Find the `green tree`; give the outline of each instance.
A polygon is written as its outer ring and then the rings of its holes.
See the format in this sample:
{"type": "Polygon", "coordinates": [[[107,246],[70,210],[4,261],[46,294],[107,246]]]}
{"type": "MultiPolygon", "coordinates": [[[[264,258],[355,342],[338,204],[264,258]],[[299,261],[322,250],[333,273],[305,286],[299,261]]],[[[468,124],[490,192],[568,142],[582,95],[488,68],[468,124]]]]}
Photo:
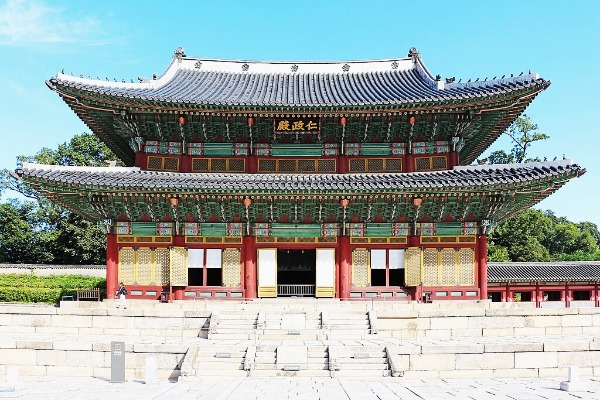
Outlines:
{"type": "MultiPolygon", "coordinates": [[[[6,169],[0,175],[0,190],[7,189],[14,190],[29,198],[37,200],[34,202],[12,203],[14,208],[6,217],[13,234],[22,242],[29,240],[25,248],[30,250],[26,256],[16,249],[7,236],[0,236],[0,247],[11,251],[10,262],[73,264],[101,264],[105,262],[105,238],[98,227],[93,223],[84,219],[75,213],[49,201],[43,195],[25,185],[6,169]],[[15,215],[20,215],[27,224],[17,224],[10,218],[15,215]]],[[[57,150],[43,148],[34,156],[19,156],[17,161],[59,165],[96,166],[105,166],[112,161],[120,163],[115,155],[95,135],[84,133],[74,137],[70,142],[59,145],[57,150]]]]}
{"type": "Polygon", "coordinates": [[[529,209],[499,225],[489,237],[488,257],[489,261],[536,261],[585,260],[598,260],[600,255],[598,244],[592,234],[598,230],[595,224],[587,222],[580,227],[563,217],[558,217],[551,211],[541,211],[533,209],[529,209]]]}
{"type": "Polygon", "coordinates": [[[487,162],[493,164],[519,163],[533,161],[540,161],[539,158],[528,158],[528,152],[532,144],[538,141],[545,140],[549,138],[547,134],[539,132],[537,124],[534,124],[527,115],[523,114],[514,121],[505,133],[510,137],[513,147],[508,155],[504,150],[493,151],[487,158],[487,162]]]}

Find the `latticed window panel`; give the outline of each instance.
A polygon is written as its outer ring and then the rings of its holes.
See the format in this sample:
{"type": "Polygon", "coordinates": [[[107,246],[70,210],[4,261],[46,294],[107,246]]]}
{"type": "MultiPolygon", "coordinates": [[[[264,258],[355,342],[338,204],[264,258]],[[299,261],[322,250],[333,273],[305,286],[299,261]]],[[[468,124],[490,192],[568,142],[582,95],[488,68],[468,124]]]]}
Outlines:
{"type": "Polygon", "coordinates": [[[471,286],[475,285],[475,264],[474,249],[459,249],[458,266],[458,279],[459,285],[466,285],[471,286]]]}
{"type": "Polygon", "coordinates": [[[427,286],[434,286],[438,284],[438,253],[439,253],[437,249],[423,249],[423,284],[427,286]]]}
{"type": "Polygon", "coordinates": [[[369,267],[369,251],[366,249],[355,249],[352,253],[352,285],[355,287],[365,287],[369,285],[369,278],[370,274],[369,267]]]}
{"type": "Polygon", "coordinates": [[[281,172],[296,172],[296,160],[278,160],[278,171],[281,172]]]}
{"type": "Polygon", "coordinates": [[[225,159],[212,159],[211,162],[211,170],[215,172],[226,172],[227,170],[227,160],[225,159]]]}
{"type": "Polygon", "coordinates": [[[155,263],[156,267],[155,270],[155,280],[157,285],[168,285],[170,280],[170,250],[165,248],[155,249],[155,263]]]}
{"type": "Polygon", "coordinates": [[[402,160],[400,159],[388,159],[386,160],[385,171],[388,172],[401,172],[402,170],[402,160]]]}
{"type": "Polygon", "coordinates": [[[442,249],[440,256],[440,265],[439,269],[440,273],[440,284],[442,285],[451,286],[456,284],[456,256],[457,252],[453,249],[442,249]]]}
{"type": "Polygon", "coordinates": [[[240,249],[226,249],[223,251],[222,262],[222,278],[223,286],[228,287],[237,287],[241,285],[240,278],[240,249]]]}
{"type": "Polygon", "coordinates": [[[187,286],[187,270],[188,266],[187,251],[184,247],[174,247],[170,249],[170,286],[187,286]]]}
{"type": "Polygon", "coordinates": [[[336,171],[336,161],[332,159],[324,159],[322,160],[318,160],[318,168],[317,172],[322,173],[335,173],[336,171]]]}
{"type": "Polygon", "coordinates": [[[350,159],[349,162],[349,171],[352,172],[365,172],[366,170],[366,160],[364,159],[350,159]]]}
{"type": "Polygon", "coordinates": [[[312,173],[316,171],[316,160],[298,160],[298,172],[303,172],[312,173]]]}
{"type": "Polygon", "coordinates": [[[367,162],[367,167],[369,172],[383,172],[384,168],[383,163],[383,159],[368,159],[367,162]]]}
{"type": "Polygon", "coordinates": [[[277,170],[277,164],[276,160],[264,159],[259,159],[258,164],[258,172],[264,173],[265,172],[276,172],[277,170]]]}
{"type": "Polygon", "coordinates": [[[429,157],[423,157],[419,158],[415,158],[415,171],[424,171],[431,170],[431,165],[430,161],[431,161],[429,157]]]}
{"type": "Polygon", "coordinates": [[[135,280],[135,252],[133,248],[129,247],[123,247],[119,249],[118,272],[118,280],[126,285],[134,284],[135,280]]]}
{"type": "Polygon", "coordinates": [[[244,172],[245,170],[245,163],[243,159],[230,159],[229,162],[229,171],[232,172],[244,172]]]}
{"type": "Polygon", "coordinates": [[[447,169],[447,159],[444,155],[440,157],[432,157],[432,169],[435,170],[443,170],[447,169]]]}
{"type": "Polygon", "coordinates": [[[405,282],[407,286],[419,286],[421,282],[421,274],[422,254],[420,249],[415,247],[406,249],[405,254],[405,282]]]}
{"type": "Polygon", "coordinates": [[[166,171],[178,171],[179,169],[179,158],[165,157],[164,160],[163,169],[166,171]]]}
{"type": "Polygon", "coordinates": [[[137,250],[137,270],[136,283],[139,285],[150,285],[152,282],[152,271],[153,267],[152,258],[152,250],[147,248],[141,248],[137,250]]]}
{"type": "Polygon", "coordinates": [[[192,159],[192,171],[195,172],[208,172],[209,170],[209,159],[205,158],[196,158],[192,159]]]}
{"type": "Polygon", "coordinates": [[[149,158],[148,156],[147,168],[153,170],[161,170],[162,168],[162,157],[156,157],[150,156],[149,158]]]}

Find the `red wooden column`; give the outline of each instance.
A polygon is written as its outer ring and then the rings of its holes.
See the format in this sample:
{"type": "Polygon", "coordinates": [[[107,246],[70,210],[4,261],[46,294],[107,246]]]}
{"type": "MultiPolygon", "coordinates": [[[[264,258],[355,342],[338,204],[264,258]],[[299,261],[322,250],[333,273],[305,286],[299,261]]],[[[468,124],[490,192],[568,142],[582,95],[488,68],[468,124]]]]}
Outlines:
{"type": "Polygon", "coordinates": [[[246,162],[249,164],[246,167],[246,169],[247,173],[251,174],[255,174],[257,171],[257,160],[256,156],[252,155],[250,155],[246,158],[246,162]]]}
{"type": "Polygon", "coordinates": [[[256,273],[256,249],[254,245],[253,237],[247,235],[244,239],[244,243],[245,247],[244,252],[244,265],[245,291],[244,298],[256,298],[256,284],[257,280],[256,273]]]}
{"type": "Polygon", "coordinates": [[[343,155],[339,155],[337,158],[337,170],[339,174],[343,174],[347,173],[347,165],[348,161],[347,156],[343,155]]]}
{"type": "Polygon", "coordinates": [[[112,233],[107,235],[107,245],[106,260],[107,264],[106,277],[106,290],[107,298],[113,298],[115,294],[118,287],[118,256],[117,235],[112,233]]]}
{"type": "Polygon", "coordinates": [[[479,238],[478,254],[479,256],[478,260],[479,262],[479,281],[480,295],[480,299],[483,300],[487,299],[487,283],[488,279],[487,274],[487,236],[482,234],[479,238]]]}
{"type": "Polygon", "coordinates": [[[349,298],[350,286],[350,275],[351,261],[350,238],[346,236],[340,236],[339,239],[340,243],[339,248],[339,275],[338,279],[339,283],[339,295],[340,299],[345,299],[349,298]]]}

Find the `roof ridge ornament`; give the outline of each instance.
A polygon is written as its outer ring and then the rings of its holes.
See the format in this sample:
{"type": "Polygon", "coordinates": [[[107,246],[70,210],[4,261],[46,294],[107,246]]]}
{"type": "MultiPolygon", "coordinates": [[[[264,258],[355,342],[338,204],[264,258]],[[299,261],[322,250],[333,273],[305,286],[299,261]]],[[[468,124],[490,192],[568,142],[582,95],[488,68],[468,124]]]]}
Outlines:
{"type": "Polygon", "coordinates": [[[181,46],[177,48],[174,53],[174,57],[178,59],[178,60],[182,60],[182,58],[186,57],[185,51],[184,50],[181,46]]]}
{"type": "Polygon", "coordinates": [[[409,50],[408,57],[412,58],[414,63],[415,62],[422,57],[420,53],[417,49],[416,47],[411,47],[409,50]]]}

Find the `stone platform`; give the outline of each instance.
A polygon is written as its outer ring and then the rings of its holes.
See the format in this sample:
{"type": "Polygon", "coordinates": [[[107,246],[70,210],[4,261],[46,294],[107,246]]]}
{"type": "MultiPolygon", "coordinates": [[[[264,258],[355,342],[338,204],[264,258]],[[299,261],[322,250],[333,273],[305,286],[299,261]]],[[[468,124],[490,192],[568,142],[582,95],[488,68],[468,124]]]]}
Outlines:
{"type": "Polygon", "coordinates": [[[169,303],[130,300],[128,309],[117,309],[115,302],[62,302],[60,307],[6,304],[0,304],[0,379],[13,367],[21,377],[94,377],[107,380],[111,375],[110,341],[126,342],[126,377],[130,380],[144,380],[146,359],[156,359],[158,379],[185,382],[277,377],[359,379],[386,382],[417,379],[446,379],[567,378],[568,366],[578,366],[581,378],[600,377],[600,310],[592,308],[536,309],[527,305],[500,303],[449,302],[428,304],[397,302],[342,302],[335,300],[298,299],[239,302],[188,301],[169,303]]]}

